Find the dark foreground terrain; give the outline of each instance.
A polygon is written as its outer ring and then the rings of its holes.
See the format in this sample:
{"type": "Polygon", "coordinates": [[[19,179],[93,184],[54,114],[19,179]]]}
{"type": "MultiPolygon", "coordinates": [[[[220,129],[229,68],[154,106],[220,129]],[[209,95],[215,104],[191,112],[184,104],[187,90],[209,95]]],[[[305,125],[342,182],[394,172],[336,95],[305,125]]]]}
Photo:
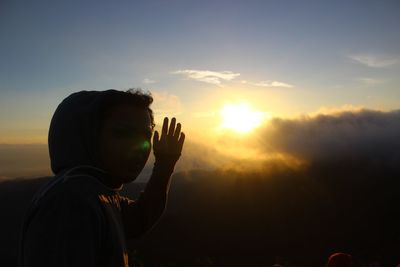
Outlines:
{"type": "MultiPolygon", "coordinates": [[[[302,170],[292,170],[288,168],[277,168],[265,173],[240,173],[232,171],[193,171],[175,174],[166,211],[162,218],[152,231],[146,234],[142,239],[129,241],[132,266],[269,266],[278,262],[287,266],[323,266],[329,254],[333,252],[342,251],[352,254],[355,260],[356,266],[364,266],[373,261],[379,261],[385,266],[394,266],[400,262],[400,173],[398,168],[380,163],[376,165],[343,161],[327,164],[321,162],[302,170]]],[[[0,250],[0,266],[15,266],[17,258],[18,235],[24,210],[33,194],[49,177],[31,179],[17,179],[0,182],[1,239],[2,243],[0,250]]],[[[134,183],[125,187],[123,194],[135,198],[145,185],[134,183]]]]}

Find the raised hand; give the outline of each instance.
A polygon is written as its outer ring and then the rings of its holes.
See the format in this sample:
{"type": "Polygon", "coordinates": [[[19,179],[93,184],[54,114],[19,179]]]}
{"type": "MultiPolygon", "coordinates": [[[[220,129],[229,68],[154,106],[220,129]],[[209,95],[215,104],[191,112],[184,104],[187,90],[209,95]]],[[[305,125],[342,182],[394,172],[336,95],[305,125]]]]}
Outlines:
{"type": "Polygon", "coordinates": [[[158,131],[155,131],[153,139],[153,149],[156,161],[171,161],[175,163],[179,158],[181,154],[185,138],[185,134],[181,130],[181,123],[176,124],[176,119],[172,117],[170,126],[168,128],[168,117],[165,117],[163,123],[161,137],[159,137],[158,131]]]}

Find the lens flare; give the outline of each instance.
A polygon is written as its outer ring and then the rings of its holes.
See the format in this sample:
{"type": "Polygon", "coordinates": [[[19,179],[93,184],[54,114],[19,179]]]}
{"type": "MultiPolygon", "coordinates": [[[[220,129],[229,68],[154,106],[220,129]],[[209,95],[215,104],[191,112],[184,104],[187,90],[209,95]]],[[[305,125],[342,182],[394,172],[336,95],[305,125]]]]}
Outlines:
{"type": "Polygon", "coordinates": [[[142,144],[142,148],[145,152],[146,151],[150,149],[150,142],[148,141],[144,141],[142,144]]]}

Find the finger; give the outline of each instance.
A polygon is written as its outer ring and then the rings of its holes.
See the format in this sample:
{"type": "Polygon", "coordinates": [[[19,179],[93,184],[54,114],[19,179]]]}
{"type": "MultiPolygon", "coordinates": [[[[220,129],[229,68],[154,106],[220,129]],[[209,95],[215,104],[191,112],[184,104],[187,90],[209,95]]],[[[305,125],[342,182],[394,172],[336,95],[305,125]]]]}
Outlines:
{"type": "Polygon", "coordinates": [[[169,137],[173,137],[173,136],[175,129],[176,119],[174,116],[171,120],[171,123],[169,129],[168,135],[169,137]]]}
{"type": "Polygon", "coordinates": [[[185,134],[182,132],[180,137],[178,141],[178,149],[179,153],[181,153],[183,146],[185,138],[185,134]]]}
{"type": "Polygon", "coordinates": [[[153,147],[158,145],[159,141],[159,135],[158,131],[156,131],[154,132],[153,141],[153,147]]]}
{"type": "Polygon", "coordinates": [[[162,133],[161,138],[163,138],[166,134],[167,136],[168,126],[168,117],[165,117],[163,123],[162,129],[162,133]]]}
{"type": "Polygon", "coordinates": [[[178,123],[175,130],[174,136],[177,140],[178,139],[181,131],[181,125],[182,124],[178,123]]]}

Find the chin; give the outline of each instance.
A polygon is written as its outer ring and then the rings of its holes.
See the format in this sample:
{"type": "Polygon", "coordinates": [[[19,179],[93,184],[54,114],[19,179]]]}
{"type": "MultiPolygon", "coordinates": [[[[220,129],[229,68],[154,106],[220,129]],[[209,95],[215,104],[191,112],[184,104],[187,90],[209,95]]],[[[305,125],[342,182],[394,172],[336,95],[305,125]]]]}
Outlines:
{"type": "Polygon", "coordinates": [[[124,169],[122,173],[124,174],[119,177],[122,177],[122,182],[124,183],[128,183],[133,182],[137,178],[144,168],[145,164],[142,162],[141,162],[134,165],[131,165],[124,169]]]}
{"type": "Polygon", "coordinates": [[[123,183],[128,183],[133,182],[137,178],[141,171],[136,171],[138,170],[129,172],[125,175],[124,176],[123,183]]]}
{"type": "Polygon", "coordinates": [[[128,177],[122,182],[125,184],[130,183],[136,180],[137,176],[133,176],[135,177],[128,177]]]}

